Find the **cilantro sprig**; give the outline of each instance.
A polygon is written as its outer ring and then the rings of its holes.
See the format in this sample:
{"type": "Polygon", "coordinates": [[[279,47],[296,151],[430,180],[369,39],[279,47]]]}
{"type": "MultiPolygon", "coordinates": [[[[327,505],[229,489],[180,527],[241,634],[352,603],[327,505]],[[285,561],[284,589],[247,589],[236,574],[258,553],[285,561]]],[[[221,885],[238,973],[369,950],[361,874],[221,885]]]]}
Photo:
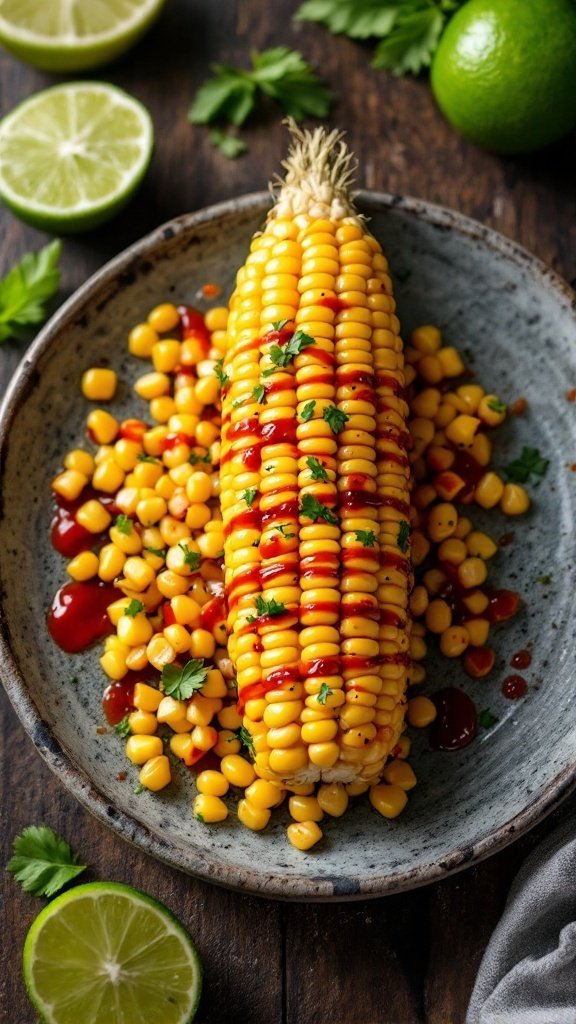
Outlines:
{"type": "Polygon", "coordinates": [[[124,514],[119,514],[115,520],[114,525],[118,530],[121,533],[128,536],[132,533],[133,526],[132,521],[128,516],[124,514]]]}
{"type": "Polygon", "coordinates": [[[200,553],[189,549],[187,545],[184,541],[179,541],[178,547],[182,550],[184,558],[184,564],[193,571],[195,571],[199,568],[201,559],[200,553]]]}
{"type": "MultiPolygon", "coordinates": [[[[256,605],[257,616],[277,617],[286,613],[286,608],[284,604],[272,598],[268,601],[261,595],[257,595],[255,603],[256,605]]],[[[247,621],[251,624],[255,622],[257,617],[251,615],[247,617],[247,621]]]]}
{"type": "Polygon", "coordinates": [[[368,548],[375,547],[377,542],[377,538],[375,532],[359,530],[355,532],[355,536],[359,543],[368,548]]]}
{"type": "Polygon", "coordinates": [[[181,668],[171,664],[165,665],[162,670],[161,683],[164,694],[175,699],[185,700],[189,698],[205,684],[208,672],[202,659],[191,659],[181,668]]]}
{"type": "Polygon", "coordinates": [[[312,478],[315,481],[328,482],[329,478],[327,471],[319,460],[314,457],[307,457],[306,463],[311,472],[312,478]]]}
{"type": "Polygon", "coordinates": [[[214,368],[214,373],[218,380],[223,389],[228,383],[230,378],[223,370],[223,358],[221,358],[216,361],[214,368]]]}
{"type": "Polygon", "coordinates": [[[144,610],[144,604],[138,599],[134,598],[129,601],[128,605],[124,608],[123,613],[126,616],[133,618],[144,610]]]}
{"type": "Polygon", "coordinates": [[[68,843],[47,826],[29,826],[13,841],[13,855],[7,865],[7,869],[22,886],[25,891],[37,896],[52,897],[62,889],[66,884],[86,870],[86,865],[79,864],[68,843]]]}
{"type": "Polygon", "coordinates": [[[300,414],[300,419],[305,422],[310,421],[314,415],[315,408],[316,404],[316,400],[311,400],[305,403],[300,414]]]}
{"type": "Polygon", "coordinates": [[[323,682],[320,687],[319,691],[317,695],[317,700],[319,704],[325,705],[328,697],[332,695],[333,691],[326,682],[323,682]]]}
{"type": "Polygon", "coordinates": [[[479,713],[478,718],[478,723],[481,728],[488,729],[492,728],[499,720],[489,709],[484,709],[479,713]]]}
{"type": "Polygon", "coordinates": [[[257,496],[258,492],[257,488],[249,488],[243,493],[242,497],[245,501],[248,507],[252,507],[253,504],[257,496]]]}
{"type": "Polygon", "coordinates": [[[114,732],[123,738],[126,738],[130,736],[132,732],[129,722],[128,716],[124,716],[114,727],[114,732]]]}
{"type": "Polygon", "coordinates": [[[296,20],[321,23],[334,34],[343,34],[354,40],[380,40],[375,52],[373,66],[390,70],[396,75],[408,73],[417,74],[430,64],[445,25],[450,16],[463,4],[464,0],[306,0],[297,11],[296,20]]]}
{"type": "Polygon", "coordinates": [[[263,376],[269,376],[278,369],[287,368],[290,364],[293,358],[298,355],[308,347],[315,344],[315,339],[300,330],[297,330],[287,342],[284,346],[273,344],[270,351],[270,358],[274,365],[273,367],[263,371],[263,376]]]}
{"type": "Polygon", "coordinates": [[[293,538],[297,535],[292,532],[285,532],[289,529],[289,524],[282,524],[274,527],[277,531],[281,533],[284,538],[288,539],[293,538]]]}
{"type": "Polygon", "coordinates": [[[254,760],[256,755],[254,741],[251,734],[244,726],[241,726],[233,733],[247,750],[250,757],[254,760]]]}
{"type": "Polygon", "coordinates": [[[308,494],[303,495],[300,507],[300,513],[301,515],[314,521],[321,519],[332,525],[338,525],[338,519],[336,515],[313,496],[308,494]]]}
{"type": "Polygon", "coordinates": [[[334,434],[339,434],[343,429],[349,418],[347,414],[335,406],[326,406],[323,411],[323,418],[328,424],[334,434]]]}
{"type": "Polygon", "coordinates": [[[257,384],[254,388],[252,392],[252,397],[257,403],[262,404],[266,401],[266,387],[262,384],[257,384]]]}
{"type": "Polygon", "coordinates": [[[274,47],[261,52],[253,51],[251,55],[251,68],[247,70],[220,64],[212,65],[213,77],[204,82],[198,91],[188,112],[188,118],[193,124],[218,125],[210,139],[225,155],[233,159],[247,148],[241,139],[220,130],[223,125],[239,127],[259,108],[264,95],[277,102],[285,114],[299,121],[307,117],[322,118],[328,114],[333,95],[300,53],[284,47],[274,47]]]}
{"type": "Polygon", "coordinates": [[[46,303],[57,292],[60,281],[60,274],[58,263],[61,251],[61,242],[56,240],[35,253],[27,253],[18,264],[14,266],[0,282],[0,343],[12,337],[20,338],[25,336],[23,328],[36,325],[44,321],[47,315],[46,303]]]}
{"type": "Polygon", "coordinates": [[[540,483],[547,471],[549,464],[549,460],[544,458],[538,449],[524,446],[519,458],[509,463],[502,471],[505,478],[508,482],[521,484],[529,481],[531,476],[537,478],[535,483],[540,483]]]}

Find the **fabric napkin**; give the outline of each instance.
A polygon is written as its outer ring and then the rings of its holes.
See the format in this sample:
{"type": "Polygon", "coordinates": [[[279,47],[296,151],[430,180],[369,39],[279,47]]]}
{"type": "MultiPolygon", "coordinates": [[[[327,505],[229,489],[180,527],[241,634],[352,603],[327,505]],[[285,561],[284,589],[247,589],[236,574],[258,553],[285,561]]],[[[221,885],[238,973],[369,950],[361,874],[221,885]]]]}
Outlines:
{"type": "MultiPolygon", "coordinates": [[[[504,912],[491,938],[482,960],[466,1018],[466,1024],[576,1024],[576,819],[571,814],[528,858],[512,885],[504,912]]],[[[571,800],[567,807],[574,808],[571,800]]]]}

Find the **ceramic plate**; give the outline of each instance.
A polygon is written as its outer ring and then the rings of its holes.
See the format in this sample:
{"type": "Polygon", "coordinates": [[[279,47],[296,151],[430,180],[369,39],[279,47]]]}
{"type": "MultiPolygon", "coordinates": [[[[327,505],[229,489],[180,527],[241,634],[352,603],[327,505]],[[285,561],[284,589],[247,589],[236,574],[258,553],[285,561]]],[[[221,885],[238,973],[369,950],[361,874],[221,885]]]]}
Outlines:
{"type": "MultiPolygon", "coordinates": [[[[527,416],[513,417],[500,432],[496,463],[504,464],[532,444],[552,461],[529,515],[511,524],[497,513],[489,515],[490,531],[497,536],[513,528],[515,539],[492,563],[491,580],[522,593],[527,603],[515,619],[494,629],[498,666],[490,680],[474,682],[464,676],[459,663],[430,661],[428,689],[463,684],[481,709],[488,707],[500,720],[461,753],[432,753],[423,734],[416,740],[414,764],[419,780],[404,814],[392,823],[384,820],[361,801],[340,821],[327,820],[323,845],[310,855],[299,854],[285,839],[286,811],[262,835],[247,831],[234,819],[211,829],[192,819],[193,780],[183,774],[169,792],[134,794],[135,768],[123,782],[116,777],[127,768],[120,739],[112,732],[100,736],[103,679],[95,650],[70,658],[50,642],[45,625],[46,608],[64,577],[64,561],[49,547],[50,482],[67,450],[83,443],[86,406],[78,388],[82,370],[107,358],[122,380],[114,411],[122,417],[143,415],[144,407],[130,387],[140,367],[126,352],[126,333],[155,304],[166,299],[193,302],[202,282],[219,281],[227,293],[253,233],[262,222],[269,198],[259,193],[177,219],[130,248],[97,273],[56,314],[26,354],[5,401],[2,418],[3,473],[0,542],[2,581],[1,668],[7,692],[35,746],[64,784],[98,818],[150,854],[199,877],[234,888],[286,899],[337,899],[376,896],[429,882],[498,850],[549,812],[573,785],[576,759],[575,584],[573,525],[576,518],[576,474],[568,467],[576,461],[576,406],[565,399],[567,389],[575,384],[574,353],[576,321],[572,291],[538,261],[500,236],[456,214],[414,200],[364,193],[358,199],[393,268],[403,333],[422,323],[438,323],[448,340],[461,347],[478,378],[508,401],[524,395],[530,404],[527,416]],[[499,693],[511,654],[530,643],[534,647],[527,698],[509,702],[499,693]]],[[[483,515],[473,512],[481,529],[483,515]]]]}

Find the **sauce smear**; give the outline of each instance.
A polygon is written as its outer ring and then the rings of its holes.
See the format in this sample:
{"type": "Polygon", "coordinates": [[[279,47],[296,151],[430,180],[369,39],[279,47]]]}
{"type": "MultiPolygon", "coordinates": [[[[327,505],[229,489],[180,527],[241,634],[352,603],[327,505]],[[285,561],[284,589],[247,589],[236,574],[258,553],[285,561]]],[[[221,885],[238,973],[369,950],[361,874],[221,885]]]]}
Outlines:
{"type": "Polygon", "coordinates": [[[520,669],[525,669],[529,667],[532,661],[532,653],[526,648],[515,653],[510,660],[510,664],[513,668],[520,669]]]}
{"type": "Polygon", "coordinates": [[[114,632],[114,628],[108,617],[106,609],[118,596],[118,590],[111,585],[100,582],[89,581],[87,582],[72,582],[65,585],[57,591],[47,617],[48,628],[53,641],[67,653],[77,653],[84,650],[97,640],[114,632]]]}
{"type": "Polygon", "coordinates": [[[447,687],[434,694],[432,698],[437,710],[437,719],[431,724],[430,735],[430,741],[433,749],[441,751],[453,751],[462,749],[469,745],[475,737],[477,732],[477,719],[475,705],[468,695],[461,690],[451,687],[447,687]]]}
{"type": "Polygon", "coordinates": [[[501,691],[505,697],[511,700],[516,700],[520,699],[526,695],[528,687],[525,679],[518,675],[513,674],[505,678],[502,684],[501,691]]]}

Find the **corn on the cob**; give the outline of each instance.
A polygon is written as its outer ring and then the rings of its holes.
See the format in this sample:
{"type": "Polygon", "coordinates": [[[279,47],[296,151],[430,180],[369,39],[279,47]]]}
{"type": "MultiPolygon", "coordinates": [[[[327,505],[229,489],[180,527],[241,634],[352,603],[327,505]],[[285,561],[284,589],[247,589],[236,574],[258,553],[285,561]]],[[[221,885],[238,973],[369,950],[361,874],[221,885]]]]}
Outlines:
{"type": "Polygon", "coordinates": [[[263,231],[255,236],[231,300],[224,365],[221,500],[225,532],[225,580],[229,611],[229,651],[236,668],[242,722],[253,738],[258,776],[295,783],[377,781],[403,729],[409,645],[408,598],[411,581],[409,554],[409,473],[403,353],[387,261],[349,199],[353,160],[337,132],[301,133],[293,129],[296,138],[285,164],[287,172],[263,231]]]}

